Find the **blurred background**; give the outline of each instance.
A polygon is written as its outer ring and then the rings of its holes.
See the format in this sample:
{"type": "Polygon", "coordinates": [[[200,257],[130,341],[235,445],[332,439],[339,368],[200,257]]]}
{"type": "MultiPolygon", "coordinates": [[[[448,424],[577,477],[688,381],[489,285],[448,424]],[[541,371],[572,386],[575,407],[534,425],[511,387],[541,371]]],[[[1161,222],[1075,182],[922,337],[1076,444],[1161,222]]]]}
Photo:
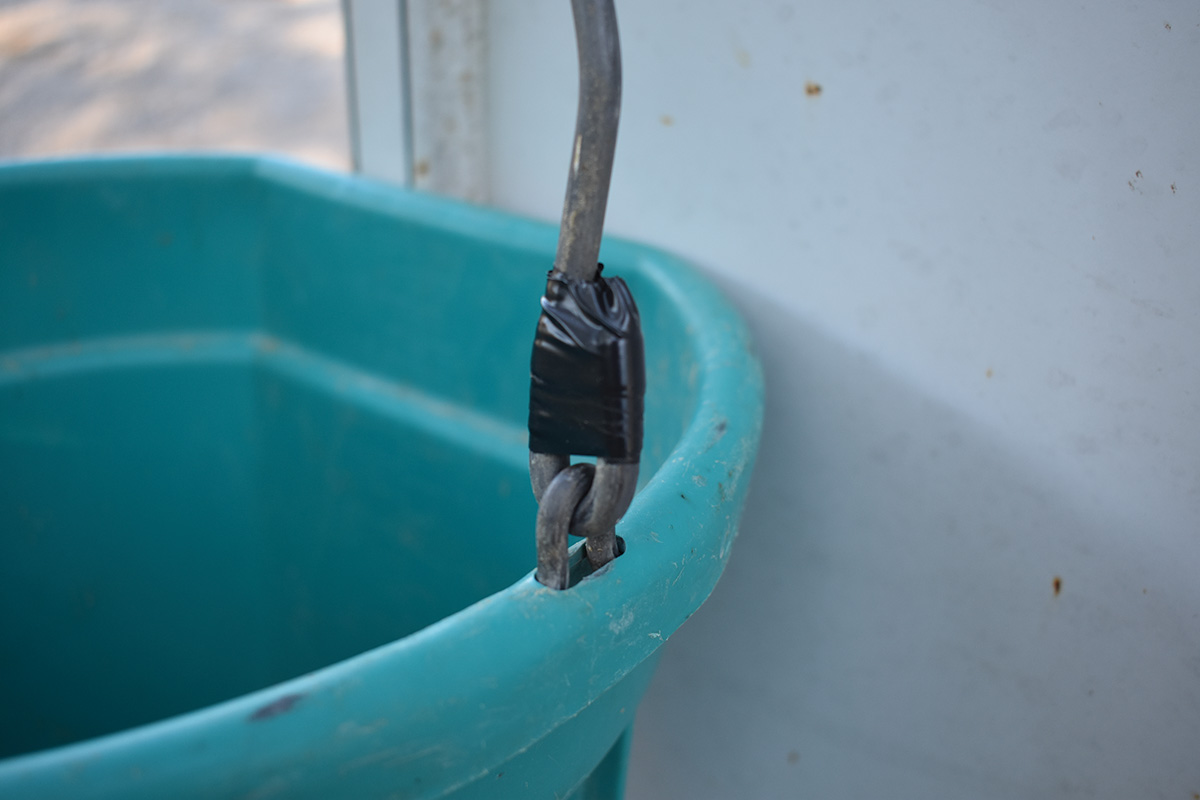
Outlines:
{"type": "Polygon", "coordinates": [[[35,157],[89,152],[200,149],[279,152],[323,166],[349,169],[342,6],[335,0],[0,0],[0,158],[35,157]]]}

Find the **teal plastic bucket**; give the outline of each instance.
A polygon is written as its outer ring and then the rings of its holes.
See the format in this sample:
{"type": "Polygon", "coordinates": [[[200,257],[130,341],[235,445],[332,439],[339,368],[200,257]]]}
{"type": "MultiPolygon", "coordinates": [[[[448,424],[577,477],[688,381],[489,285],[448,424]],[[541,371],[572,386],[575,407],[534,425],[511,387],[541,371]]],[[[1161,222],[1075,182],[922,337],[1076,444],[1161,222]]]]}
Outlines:
{"type": "Polygon", "coordinates": [[[648,381],[642,486],[618,531],[628,542],[627,554],[590,576],[576,546],[577,585],[556,593],[533,580],[535,504],[527,477],[528,365],[539,299],[556,244],[554,227],[361,180],[263,159],[163,157],[20,164],[0,167],[0,796],[7,798],[366,797],[620,797],[630,724],[665,640],[709,595],[730,553],[761,428],[761,377],[741,320],[709,283],[671,256],[623,241],[605,242],[607,273],[625,276],[642,310],[648,381]]]}

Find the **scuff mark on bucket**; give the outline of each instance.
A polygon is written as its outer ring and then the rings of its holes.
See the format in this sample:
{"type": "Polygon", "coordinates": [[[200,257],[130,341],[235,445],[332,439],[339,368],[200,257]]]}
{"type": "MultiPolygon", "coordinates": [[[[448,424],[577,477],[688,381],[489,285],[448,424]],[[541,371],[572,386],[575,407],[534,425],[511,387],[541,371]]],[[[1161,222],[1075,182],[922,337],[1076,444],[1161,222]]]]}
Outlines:
{"type": "Polygon", "coordinates": [[[287,713],[293,709],[305,695],[301,693],[293,693],[281,697],[259,708],[250,715],[248,720],[252,722],[266,720],[287,713]]]}

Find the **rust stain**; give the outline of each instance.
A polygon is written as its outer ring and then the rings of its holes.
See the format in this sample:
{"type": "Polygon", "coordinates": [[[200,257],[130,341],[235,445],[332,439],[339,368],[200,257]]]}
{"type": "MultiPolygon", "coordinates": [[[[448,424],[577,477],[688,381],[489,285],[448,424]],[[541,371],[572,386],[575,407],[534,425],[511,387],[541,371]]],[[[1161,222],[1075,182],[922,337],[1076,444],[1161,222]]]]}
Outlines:
{"type": "Polygon", "coordinates": [[[985,377],[989,379],[993,377],[994,373],[992,368],[988,368],[985,373],[985,377]]]}
{"type": "Polygon", "coordinates": [[[293,709],[305,695],[301,693],[293,693],[281,697],[257,709],[250,715],[249,720],[253,722],[266,720],[287,713],[293,709]]]}
{"type": "Polygon", "coordinates": [[[669,127],[674,124],[674,120],[672,116],[668,114],[664,114],[660,117],[660,121],[663,126],[669,127]]]}
{"type": "Polygon", "coordinates": [[[1060,576],[1055,576],[1053,580],[1053,593],[1055,597],[1059,596],[1061,592],[1062,586],[1062,580],[1060,576]]]}
{"type": "Polygon", "coordinates": [[[821,84],[810,81],[805,83],[805,92],[807,96],[812,97],[819,96],[823,90],[821,84]]]}
{"type": "Polygon", "coordinates": [[[426,159],[421,159],[417,161],[414,170],[416,177],[423,177],[428,175],[430,171],[430,162],[426,159]]]}

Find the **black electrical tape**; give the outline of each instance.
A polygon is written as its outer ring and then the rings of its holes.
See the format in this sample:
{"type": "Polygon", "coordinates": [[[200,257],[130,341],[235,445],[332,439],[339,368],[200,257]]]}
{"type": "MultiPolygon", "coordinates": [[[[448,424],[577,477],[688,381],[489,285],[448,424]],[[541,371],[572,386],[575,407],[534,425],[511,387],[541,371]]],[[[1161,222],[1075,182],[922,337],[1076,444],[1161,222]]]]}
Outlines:
{"type": "Polygon", "coordinates": [[[529,425],[531,453],[598,456],[617,463],[637,463],[642,448],[645,381],[644,348],[638,309],[628,288],[621,278],[604,279],[598,270],[594,280],[574,280],[559,272],[550,271],[534,343],[532,359],[529,425]]]}

